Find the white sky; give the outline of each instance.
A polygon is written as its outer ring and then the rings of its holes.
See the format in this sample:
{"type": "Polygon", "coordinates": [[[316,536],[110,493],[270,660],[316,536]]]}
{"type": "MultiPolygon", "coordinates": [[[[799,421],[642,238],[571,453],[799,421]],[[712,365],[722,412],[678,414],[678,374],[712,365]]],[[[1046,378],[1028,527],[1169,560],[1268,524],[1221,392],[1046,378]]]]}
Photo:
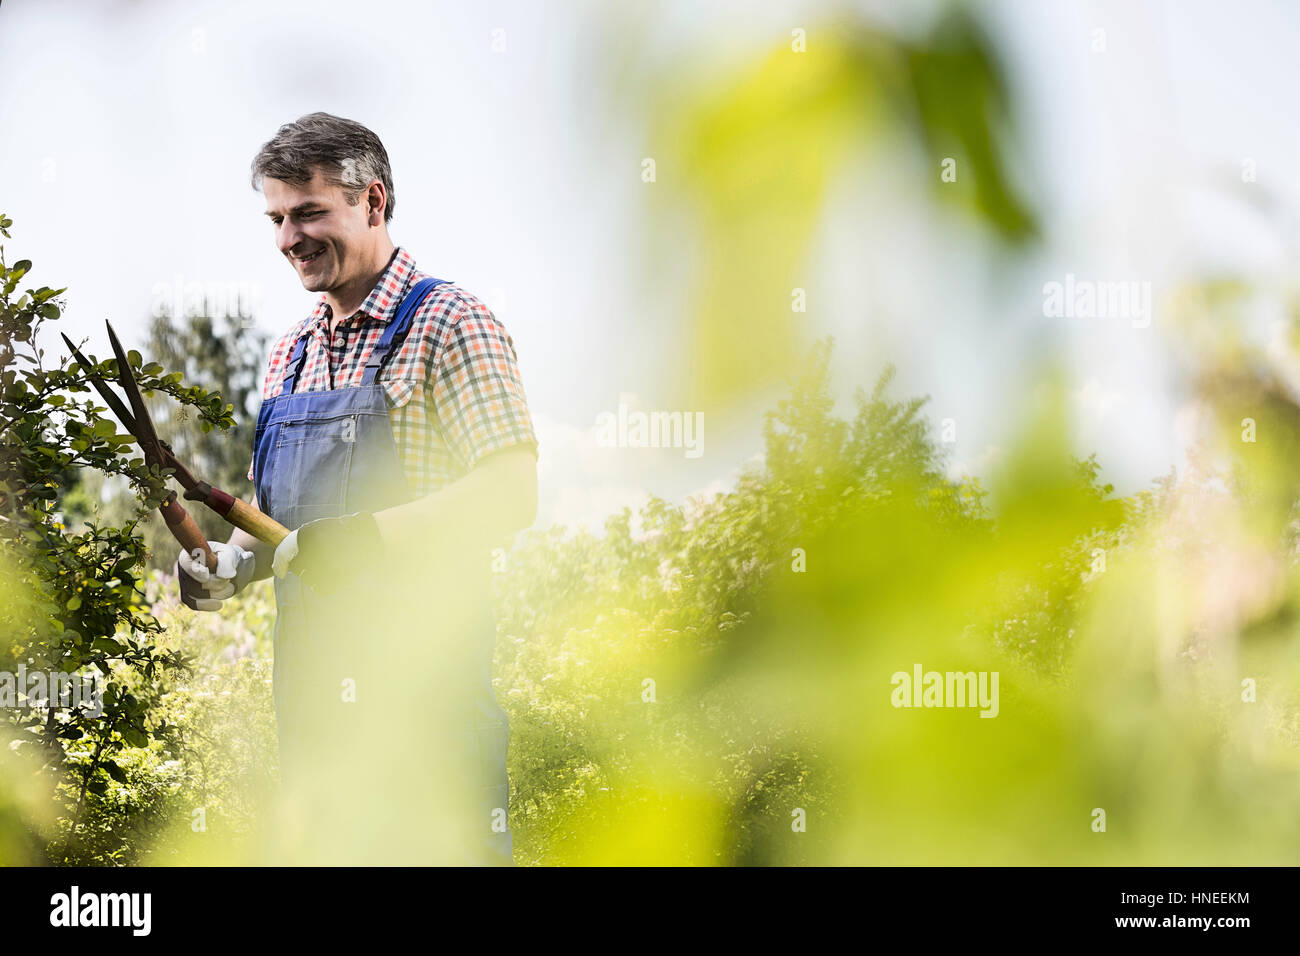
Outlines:
{"type": "MultiPolygon", "coordinates": [[[[9,255],[34,259],[33,283],[70,287],[68,313],[42,344],[53,352],[58,330],[100,341],[104,317],[138,347],[158,289],[181,281],[241,285],[258,295],[258,324],[278,334],[313,305],[276,248],[246,174],[251,156],[281,123],[318,109],[357,119],[379,132],[393,161],[397,212],[391,232],[427,272],[456,281],[494,306],[515,342],[541,445],[542,510],[540,521],[600,523],[605,515],[652,492],[671,500],[728,486],[741,462],[761,451],[761,414],[772,402],[756,400],[749,416],[704,422],[705,455],[688,460],[680,450],[596,448],[592,425],[627,394],[656,409],[674,345],[647,350],[662,317],[685,307],[685,291],[654,279],[678,270],[643,260],[643,112],[610,86],[613,65],[635,77],[688,58],[758,55],[845,4],[670,1],[624,9],[609,3],[164,2],[5,0],[0,8],[0,210],[16,220],[9,255]],[[506,51],[492,52],[493,29],[504,29],[506,51]]],[[[983,4],[1023,107],[1023,152],[1011,153],[1018,182],[1042,213],[1048,238],[1040,257],[1008,276],[975,235],[922,200],[923,186],[903,160],[869,172],[852,168],[839,180],[810,258],[810,327],[837,335],[836,384],[843,395],[870,385],[886,359],[899,365],[898,395],[931,394],[930,415],[958,420],[955,461],[983,471],[1033,400],[1023,372],[1045,348],[1067,356],[1078,395],[1078,453],[1095,452],[1120,492],[1134,491],[1181,460],[1176,420],[1183,398],[1172,345],[1160,332],[1160,298],[1178,278],[1214,265],[1279,278],[1292,260],[1298,185],[1289,175],[1300,141],[1285,94],[1297,88],[1300,18],[1283,3],[1003,1],[983,4]],[[1080,278],[1151,281],[1157,303],[1154,326],[1044,319],[1041,285],[1070,271],[1080,278]],[[1251,209],[1246,192],[1281,202],[1273,218],[1251,209]],[[1257,162],[1259,183],[1244,188],[1238,173],[1246,156],[1257,162]],[[1089,50],[1095,28],[1106,30],[1106,53],[1089,50]]],[[[933,3],[863,3],[857,8],[882,22],[914,23],[933,3]]]]}

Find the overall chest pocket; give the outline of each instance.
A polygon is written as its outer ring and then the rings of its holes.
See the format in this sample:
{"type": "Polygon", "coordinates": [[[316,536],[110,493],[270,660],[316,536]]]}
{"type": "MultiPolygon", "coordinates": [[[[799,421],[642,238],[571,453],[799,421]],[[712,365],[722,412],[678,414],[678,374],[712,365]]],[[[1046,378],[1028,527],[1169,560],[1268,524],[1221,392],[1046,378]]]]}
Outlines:
{"type": "Polygon", "coordinates": [[[343,515],[349,478],[357,445],[358,414],[347,414],[328,419],[285,423],[280,428],[274,448],[274,466],[268,491],[270,514],[288,527],[296,528],[310,520],[343,515]]]}
{"type": "Polygon", "coordinates": [[[326,444],[334,442],[354,442],[359,418],[355,413],[322,420],[283,423],[280,427],[276,441],[276,448],[298,444],[326,444]]]}

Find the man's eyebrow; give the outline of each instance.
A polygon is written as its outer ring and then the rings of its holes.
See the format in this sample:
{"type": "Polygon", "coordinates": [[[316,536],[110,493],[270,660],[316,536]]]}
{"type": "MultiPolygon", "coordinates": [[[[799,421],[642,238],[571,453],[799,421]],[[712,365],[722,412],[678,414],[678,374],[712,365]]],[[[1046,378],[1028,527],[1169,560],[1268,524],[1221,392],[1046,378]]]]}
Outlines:
{"type": "MultiPolygon", "coordinates": [[[[311,200],[300,204],[292,208],[289,214],[293,215],[308,211],[317,208],[324,208],[317,201],[311,200]]],[[[275,211],[271,210],[265,212],[265,216],[272,217],[279,214],[275,211]]]]}

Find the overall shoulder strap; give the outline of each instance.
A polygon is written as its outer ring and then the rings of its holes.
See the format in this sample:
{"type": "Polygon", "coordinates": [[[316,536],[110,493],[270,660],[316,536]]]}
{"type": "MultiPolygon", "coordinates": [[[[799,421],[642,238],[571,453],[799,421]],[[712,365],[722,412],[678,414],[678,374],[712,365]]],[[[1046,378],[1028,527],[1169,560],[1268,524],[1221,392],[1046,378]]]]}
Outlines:
{"type": "Polygon", "coordinates": [[[401,345],[410,329],[415,311],[420,304],[435,287],[450,281],[430,277],[422,280],[414,285],[404,297],[395,316],[386,329],[370,355],[361,382],[362,386],[372,385],[393,351],[401,345]]]}
{"type": "Polygon", "coordinates": [[[308,333],[304,332],[297,340],[290,359],[287,364],[281,387],[280,395],[287,395],[292,393],[305,359],[305,346],[308,333]]]}

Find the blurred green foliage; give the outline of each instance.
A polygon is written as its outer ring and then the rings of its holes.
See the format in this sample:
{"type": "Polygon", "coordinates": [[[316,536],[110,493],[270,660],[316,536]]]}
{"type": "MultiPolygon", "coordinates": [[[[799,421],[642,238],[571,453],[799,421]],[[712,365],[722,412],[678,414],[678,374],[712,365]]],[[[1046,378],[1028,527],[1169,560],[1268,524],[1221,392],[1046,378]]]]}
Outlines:
{"type": "MultiPolygon", "coordinates": [[[[832,413],[828,341],[815,348],[765,426],[766,452],[729,493],[676,505],[653,497],[634,517],[625,509],[599,535],[557,527],[527,534],[496,579],[499,632],[497,686],[511,721],[511,820],[519,863],[1101,863],[1280,862],[1293,859],[1300,830],[1287,809],[1300,767],[1294,743],[1300,705],[1296,692],[1294,528],[1263,547],[1249,534],[1205,536],[1239,507],[1190,478],[1120,501],[1098,480],[1098,463],[1069,456],[1064,408],[1050,384],[991,486],[949,478],[920,399],[894,400],[887,367],[847,422],[832,413]],[[969,708],[894,708],[890,675],[918,663],[927,669],[1000,673],[999,715],[988,721],[969,708]],[[1254,572],[1228,581],[1206,578],[1205,564],[1226,541],[1251,557],[1254,572]],[[1258,700],[1242,700],[1240,676],[1257,675],[1258,700]],[[1106,811],[1107,831],[1092,831],[1094,810],[1106,811]]],[[[196,672],[150,700],[152,715],[178,728],[179,750],[156,742],[116,754],[117,775],[85,795],[78,851],[63,858],[91,863],[248,861],[259,857],[276,777],[269,671],[272,601],[264,582],[231,602],[223,615],[196,615],[176,603],[174,579],[154,573],[146,597],[161,625],[154,650],[194,660],[196,672]]],[[[67,813],[37,829],[55,847],[68,829],[67,813]]]]}
{"type": "MultiPolygon", "coordinates": [[[[846,422],[831,413],[827,343],[821,344],[768,418],[765,461],[747,470],[734,491],[679,506],[658,499],[609,519],[602,536],[557,527],[525,536],[496,580],[499,632],[497,687],[511,720],[511,821],[519,864],[1069,863],[1124,864],[1283,862],[1294,858],[1300,827],[1287,809],[1298,777],[1295,627],[1272,619],[1270,601],[1294,602],[1293,559],[1283,588],[1250,606],[1251,637],[1240,637],[1229,612],[1217,652],[1208,654],[1201,594],[1225,596],[1189,573],[1186,538],[1170,539],[1182,499],[1200,486],[1167,482],[1125,501],[1097,480],[1097,463],[1071,458],[1051,433],[1067,427],[1049,391],[990,489],[945,477],[943,455],[917,400],[892,400],[888,367],[846,422]],[[983,720],[973,708],[894,708],[890,676],[919,664],[930,670],[999,672],[997,718],[983,720]],[[1240,675],[1258,675],[1259,699],[1243,701],[1240,675]],[[1106,811],[1106,831],[1092,830],[1096,809],[1106,811]]],[[[233,600],[231,617],[192,614],[175,604],[173,581],[158,578],[169,645],[203,655],[205,680],[178,687],[159,707],[194,732],[178,765],[153,746],[89,806],[105,848],[98,860],[231,862],[256,858],[274,775],[274,727],[266,679],[271,609],[265,588],[233,600]]]]}
{"type": "MultiPolygon", "coordinates": [[[[963,4],[946,8],[927,32],[910,38],[850,20],[828,24],[729,72],[701,75],[686,61],[671,76],[655,77],[656,98],[645,148],[656,161],[655,186],[647,194],[655,229],[678,247],[683,223],[688,229],[693,250],[689,345],[696,362],[687,407],[716,407],[782,381],[790,348],[809,348],[806,318],[791,307],[794,289],[808,289],[816,265],[808,256],[832,186],[845,175],[877,176],[880,147],[908,147],[918,160],[908,165],[925,195],[964,214],[1011,250],[1022,251],[1039,235],[1035,214],[1019,193],[1005,153],[1016,128],[1015,106],[995,47],[963,4]],[[954,162],[955,177],[942,177],[947,160],[954,162]]],[[[889,234],[883,223],[872,223],[879,242],[889,234]]]]}

